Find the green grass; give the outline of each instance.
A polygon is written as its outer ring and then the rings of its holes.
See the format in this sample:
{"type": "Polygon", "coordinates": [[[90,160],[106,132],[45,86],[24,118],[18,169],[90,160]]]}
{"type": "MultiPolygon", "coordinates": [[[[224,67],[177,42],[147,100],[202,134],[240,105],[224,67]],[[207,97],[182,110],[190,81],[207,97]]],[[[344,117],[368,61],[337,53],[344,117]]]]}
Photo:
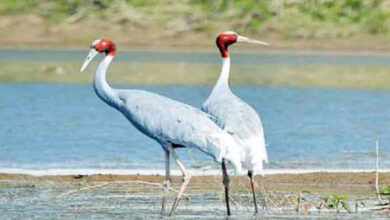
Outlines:
{"type": "MultiPolygon", "coordinates": [[[[390,74],[389,67],[335,66],[276,66],[264,65],[262,66],[233,66],[231,72],[231,77],[230,81],[232,85],[262,85],[285,86],[308,87],[327,87],[350,88],[385,89],[390,89],[390,74]]],[[[218,77],[220,70],[220,65],[196,64],[174,64],[152,63],[130,63],[119,62],[111,64],[107,78],[110,83],[142,84],[151,85],[168,84],[191,85],[214,85],[218,77]]],[[[85,73],[79,73],[81,63],[73,62],[50,63],[46,62],[0,62],[0,81],[5,82],[38,82],[61,83],[91,83],[97,65],[96,61],[90,65],[85,73]]]]}
{"type": "Polygon", "coordinates": [[[346,37],[360,33],[373,34],[387,34],[390,30],[390,13],[389,0],[304,0],[292,1],[266,0],[257,1],[249,0],[192,0],[184,1],[162,0],[96,0],[92,1],[74,0],[33,0],[29,1],[17,0],[1,0],[0,5],[0,14],[7,15],[35,14],[45,19],[49,25],[56,25],[60,23],[66,23],[70,20],[80,22],[88,18],[95,20],[99,23],[112,22],[121,24],[125,19],[136,25],[139,20],[149,27],[164,26],[171,23],[180,26],[179,30],[215,33],[221,29],[232,29],[243,32],[262,33],[275,33],[286,38],[313,38],[346,37]]]}
{"type": "Polygon", "coordinates": [[[313,38],[324,37],[329,37],[323,35],[340,35],[340,28],[345,29],[352,34],[359,32],[364,32],[372,34],[383,33],[387,33],[390,29],[390,8],[387,6],[390,1],[382,0],[328,0],[330,1],[316,0],[286,1],[266,0],[259,1],[245,0],[217,0],[213,1],[203,0],[192,0],[192,4],[200,6],[201,11],[214,21],[217,21],[233,23],[233,27],[241,31],[249,31],[253,32],[262,31],[270,31],[282,33],[286,37],[307,37],[313,38]],[[306,35],[302,36],[299,33],[304,31],[308,32],[306,35]],[[287,30],[282,27],[289,27],[287,30]]]}

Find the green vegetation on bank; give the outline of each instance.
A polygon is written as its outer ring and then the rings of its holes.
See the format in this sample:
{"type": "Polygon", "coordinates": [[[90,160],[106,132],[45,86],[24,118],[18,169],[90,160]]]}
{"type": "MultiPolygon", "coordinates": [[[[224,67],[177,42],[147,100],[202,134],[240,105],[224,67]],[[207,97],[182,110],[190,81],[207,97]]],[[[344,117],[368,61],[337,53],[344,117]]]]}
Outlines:
{"type": "MultiPolygon", "coordinates": [[[[233,66],[231,72],[231,85],[268,85],[277,86],[324,87],[368,88],[369,89],[390,89],[390,74],[388,67],[374,66],[286,66],[265,65],[263,66],[233,66]]],[[[153,85],[164,84],[170,85],[174,84],[185,85],[214,85],[218,77],[220,70],[220,65],[200,64],[180,64],[158,63],[134,63],[114,62],[110,67],[108,75],[108,79],[110,83],[141,84],[153,85]]],[[[80,66],[80,62],[60,62],[54,64],[50,62],[0,62],[0,81],[7,82],[39,82],[62,83],[91,83],[97,65],[96,61],[87,69],[86,73],[79,73],[80,66]]]]}
{"type": "Polygon", "coordinates": [[[261,37],[271,41],[275,47],[307,47],[341,48],[390,49],[390,39],[390,0],[255,0],[186,0],[182,1],[170,0],[33,0],[29,1],[19,0],[2,0],[0,6],[0,44],[34,44],[39,43],[56,44],[63,43],[79,45],[88,43],[95,37],[105,35],[129,45],[151,46],[156,45],[175,46],[182,45],[191,47],[210,44],[210,37],[214,37],[219,32],[225,30],[234,30],[243,33],[261,37]]]}
{"type": "Polygon", "coordinates": [[[389,1],[379,0],[309,0],[287,1],[278,1],[266,0],[262,1],[242,0],[221,0],[217,1],[201,0],[191,0],[193,2],[201,5],[204,12],[213,19],[232,22],[238,29],[242,29],[246,31],[256,31],[265,27],[263,30],[268,31],[279,31],[285,37],[345,37],[360,32],[365,32],[373,34],[380,33],[387,33],[390,29],[390,14],[389,1]],[[276,23],[280,25],[280,29],[275,30],[276,23]],[[241,18],[236,20],[235,18],[241,18]]]}
{"type": "MultiPolygon", "coordinates": [[[[271,48],[301,48],[390,50],[390,0],[230,0],[96,0],[1,0],[0,5],[0,46],[11,46],[66,47],[70,45],[86,48],[91,41],[99,37],[108,37],[115,41],[120,48],[132,47],[145,48],[181,47],[192,48],[206,47],[215,50],[214,38],[219,31],[234,30],[248,36],[260,39],[271,43],[271,48]]],[[[390,80],[388,66],[267,66],[233,66],[231,82],[235,85],[263,85],[373,88],[390,89],[390,80]]],[[[220,65],[193,64],[133,63],[114,63],[110,69],[109,80],[114,83],[149,84],[169,84],[214,85],[220,70],[220,65]]],[[[13,82],[92,82],[91,74],[95,69],[90,67],[87,75],[78,73],[80,63],[72,62],[53,63],[45,62],[0,62],[0,81],[13,82]]]]}

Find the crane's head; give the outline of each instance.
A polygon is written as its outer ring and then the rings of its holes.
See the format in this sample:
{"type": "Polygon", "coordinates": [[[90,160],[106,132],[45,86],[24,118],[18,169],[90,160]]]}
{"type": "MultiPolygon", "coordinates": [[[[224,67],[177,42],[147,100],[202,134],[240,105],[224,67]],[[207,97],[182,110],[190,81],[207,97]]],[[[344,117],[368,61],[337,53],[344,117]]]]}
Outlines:
{"type": "Polygon", "coordinates": [[[228,47],[233,44],[237,42],[242,43],[247,43],[264,45],[269,46],[269,44],[265,42],[257,40],[252,39],[238,35],[236,32],[231,31],[227,31],[218,35],[218,37],[216,39],[216,43],[221,53],[222,58],[223,57],[227,57],[229,56],[228,47]]]}
{"type": "Polygon", "coordinates": [[[90,62],[97,54],[101,53],[105,53],[107,57],[108,56],[114,56],[116,52],[116,47],[114,43],[111,40],[107,39],[98,39],[93,41],[90,47],[91,48],[82,66],[80,71],[83,72],[86,68],[90,62]]]}

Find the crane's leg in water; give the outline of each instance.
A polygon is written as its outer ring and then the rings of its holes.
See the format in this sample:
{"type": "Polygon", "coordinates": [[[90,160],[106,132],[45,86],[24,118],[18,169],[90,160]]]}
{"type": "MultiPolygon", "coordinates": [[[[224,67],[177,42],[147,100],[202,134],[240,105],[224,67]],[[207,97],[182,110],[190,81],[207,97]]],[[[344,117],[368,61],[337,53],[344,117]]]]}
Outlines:
{"type": "Polygon", "coordinates": [[[252,171],[248,171],[248,176],[250,179],[251,186],[253,197],[253,201],[255,210],[255,214],[259,213],[258,212],[257,202],[254,186],[253,173],[252,171]]]}
{"type": "Polygon", "coordinates": [[[171,147],[172,151],[171,152],[174,159],[176,163],[181,171],[183,175],[183,181],[181,186],[173,203],[171,211],[169,215],[172,216],[174,213],[178,205],[180,199],[183,194],[186,187],[190,181],[191,179],[191,177],[187,172],[183,164],[179,159],[175,151],[171,147]]]}
{"type": "Polygon", "coordinates": [[[162,200],[162,206],[161,215],[165,215],[165,210],[167,199],[168,194],[170,186],[171,181],[170,172],[170,152],[172,148],[169,147],[165,149],[165,180],[163,184],[164,188],[164,190],[162,200]]]}
{"type": "Polygon", "coordinates": [[[227,215],[230,216],[231,214],[230,210],[229,197],[229,186],[230,180],[227,172],[225,160],[223,158],[222,161],[222,167],[223,179],[223,183],[225,190],[225,199],[227,211],[227,215]]]}

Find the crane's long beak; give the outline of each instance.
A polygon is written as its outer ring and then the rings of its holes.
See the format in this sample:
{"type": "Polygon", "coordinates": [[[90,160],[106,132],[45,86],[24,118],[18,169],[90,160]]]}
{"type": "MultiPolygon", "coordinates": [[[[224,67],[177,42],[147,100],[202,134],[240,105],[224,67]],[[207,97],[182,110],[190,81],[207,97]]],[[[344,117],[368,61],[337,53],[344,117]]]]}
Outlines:
{"type": "Polygon", "coordinates": [[[238,35],[237,40],[237,42],[244,43],[258,44],[262,45],[269,46],[269,44],[265,42],[249,38],[238,35]]]}
{"type": "Polygon", "coordinates": [[[98,51],[93,48],[89,51],[89,52],[80,70],[80,72],[83,72],[86,68],[90,62],[98,53],[98,51]]]}

